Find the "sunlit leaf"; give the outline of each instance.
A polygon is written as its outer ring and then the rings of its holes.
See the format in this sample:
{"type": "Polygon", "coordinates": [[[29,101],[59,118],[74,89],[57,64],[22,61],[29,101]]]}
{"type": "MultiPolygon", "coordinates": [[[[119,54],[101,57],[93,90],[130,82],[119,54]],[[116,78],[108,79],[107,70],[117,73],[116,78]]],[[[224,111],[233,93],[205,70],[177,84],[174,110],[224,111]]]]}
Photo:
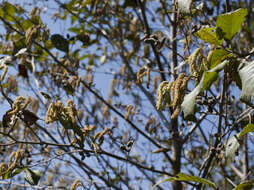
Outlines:
{"type": "Polygon", "coordinates": [[[252,190],[250,189],[254,187],[254,183],[252,182],[244,182],[236,186],[233,190],[252,190]]]}
{"type": "Polygon", "coordinates": [[[37,185],[39,181],[42,176],[42,175],[41,171],[37,170],[33,170],[27,169],[26,168],[24,177],[27,182],[31,185],[37,185]]]}
{"type": "Polygon", "coordinates": [[[184,181],[200,183],[207,185],[211,187],[216,190],[217,188],[215,183],[209,180],[195,176],[189,175],[182,173],[178,173],[176,177],[172,177],[162,180],[155,185],[154,184],[153,188],[162,183],[168,181],[184,181]]]}
{"type": "Polygon", "coordinates": [[[190,120],[194,121],[195,119],[194,114],[195,108],[195,104],[196,98],[200,92],[203,87],[204,81],[204,76],[202,76],[202,78],[200,82],[191,93],[187,94],[184,98],[184,100],[182,104],[181,103],[181,107],[183,111],[184,115],[184,119],[189,120],[190,120]]]}
{"type": "Polygon", "coordinates": [[[191,8],[192,0],[177,0],[178,8],[179,8],[181,12],[186,13],[190,13],[191,12],[191,8]]]}
{"type": "Polygon", "coordinates": [[[11,56],[7,56],[0,58],[0,66],[1,66],[5,64],[7,65],[12,63],[13,61],[13,57],[11,56]]]}
{"type": "Polygon", "coordinates": [[[224,32],[224,36],[223,37],[228,40],[231,40],[234,36],[241,28],[242,25],[244,21],[245,16],[248,14],[247,9],[242,8],[232,12],[228,13],[219,15],[217,18],[216,25],[217,28],[220,28],[221,31],[224,32]]]}
{"type": "Polygon", "coordinates": [[[102,65],[105,63],[106,59],[106,55],[104,55],[100,57],[99,61],[100,61],[102,65]]]}
{"type": "Polygon", "coordinates": [[[26,54],[27,48],[23,48],[19,50],[18,53],[15,54],[15,56],[23,55],[25,52],[26,54]]]}
{"type": "Polygon", "coordinates": [[[4,173],[3,177],[4,179],[8,179],[13,177],[20,173],[26,169],[26,167],[22,168],[16,168],[12,170],[10,170],[5,173],[4,173]]]}
{"type": "Polygon", "coordinates": [[[245,135],[245,134],[250,132],[254,132],[254,124],[248,124],[248,126],[247,124],[239,134],[239,137],[241,137],[245,135]]]}
{"type": "Polygon", "coordinates": [[[216,72],[204,72],[204,81],[201,91],[202,93],[204,90],[208,90],[213,83],[218,77],[218,73],[216,72]]]}
{"type": "Polygon", "coordinates": [[[242,87],[242,89],[240,99],[248,104],[250,103],[253,98],[254,94],[254,61],[250,62],[245,62],[241,63],[238,69],[239,70],[238,72],[241,79],[242,87]]]}
{"type": "Polygon", "coordinates": [[[215,27],[205,27],[203,28],[202,28],[197,32],[195,34],[197,37],[206,42],[217,45],[221,45],[223,41],[223,39],[219,39],[217,35],[216,36],[216,32],[215,27]]]}
{"type": "Polygon", "coordinates": [[[212,53],[209,65],[210,66],[209,68],[211,69],[218,65],[219,64],[224,60],[227,58],[232,56],[232,53],[230,53],[227,51],[223,49],[215,49],[212,53]]]}
{"type": "Polygon", "coordinates": [[[230,160],[234,160],[234,159],[236,155],[236,153],[240,145],[239,140],[239,134],[235,134],[237,135],[232,136],[228,141],[225,146],[225,155],[226,157],[232,159],[230,160]]]}
{"type": "Polygon", "coordinates": [[[7,88],[9,86],[8,82],[4,82],[6,83],[2,83],[1,86],[3,88],[7,88]]]}
{"type": "Polygon", "coordinates": [[[209,70],[203,74],[201,79],[199,83],[192,92],[186,95],[182,104],[181,105],[184,115],[184,119],[194,121],[195,119],[194,113],[195,111],[195,104],[196,98],[199,94],[205,90],[208,90],[212,84],[217,78],[218,76],[218,72],[222,70],[225,66],[225,65],[229,63],[229,62],[230,61],[226,60],[224,61],[215,67],[209,70]]]}

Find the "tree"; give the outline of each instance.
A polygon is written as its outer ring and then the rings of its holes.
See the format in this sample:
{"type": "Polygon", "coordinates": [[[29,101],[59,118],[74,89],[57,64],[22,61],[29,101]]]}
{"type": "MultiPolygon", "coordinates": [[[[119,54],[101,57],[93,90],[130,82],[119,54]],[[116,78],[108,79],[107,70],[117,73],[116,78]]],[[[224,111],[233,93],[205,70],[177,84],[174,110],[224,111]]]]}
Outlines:
{"type": "Polygon", "coordinates": [[[252,137],[250,132],[254,132],[253,117],[254,74],[253,65],[253,1],[208,1],[174,0],[170,1],[134,0],[93,0],[70,0],[66,1],[50,0],[50,6],[43,1],[29,5],[12,3],[7,1],[1,2],[0,19],[2,24],[1,47],[0,52],[4,55],[0,61],[1,73],[1,99],[3,106],[1,129],[1,159],[0,170],[4,186],[18,189],[28,187],[38,189],[150,189],[193,189],[251,189],[254,183],[252,179],[253,161],[252,137]],[[65,24],[66,31],[53,32],[48,23],[53,21],[58,26],[65,24]]]}

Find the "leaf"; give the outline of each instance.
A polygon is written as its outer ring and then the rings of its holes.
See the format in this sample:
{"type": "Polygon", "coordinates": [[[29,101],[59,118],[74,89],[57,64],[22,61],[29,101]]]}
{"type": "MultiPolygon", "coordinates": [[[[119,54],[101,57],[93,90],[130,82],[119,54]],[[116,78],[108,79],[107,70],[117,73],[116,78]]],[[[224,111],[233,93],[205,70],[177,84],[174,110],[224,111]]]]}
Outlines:
{"type": "Polygon", "coordinates": [[[236,186],[233,190],[243,190],[244,188],[244,190],[248,188],[250,190],[253,186],[254,188],[254,183],[252,182],[244,182],[236,186]]]}
{"type": "Polygon", "coordinates": [[[232,160],[234,160],[236,153],[240,145],[239,140],[239,133],[231,137],[228,141],[225,146],[225,157],[230,158],[232,160]]]}
{"type": "Polygon", "coordinates": [[[202,88],[200,92],[202,93],[204,90],[208,90],[214,81],[216,81],[216,80],[218,77],[218,73],[216,72],[204,72],[204,82],[202,88]]]}
{"type": "Polygon", "coordinates": [[[178,173],[176,177],[171,177],[163,180],[154,185],[153,188],[162,183],[168,181],[188,181],[192,182],[201,183],[209,186],[216,190],[217,188],[214,182],[212,182],[209,180],[195,176],[189,175],[182,173],[178,173]]]}
{"type": "Polygon", "coordinates": [[[105,64],[106,60],[106,55],[104,55],[100,57],[99,61],[100,61],[102,65],[105,64]]]}
{"type": "Polygon", "coordinates": [[[192,0],[177,0],[178,7],[182,13],[188,13],[188,15],[191,11],[191,8],[192,0]]]}
{"type": "Polygon", "coordinates": [[[223,39],[219,39],[216,33],[215,27],[205,27],[203,28],[202,28],[197,32],[195,34],[197,37],[206,42],[217,45],[221,45],[223,41],[223,39]]]}
{"type": "Polygon", "coordinates": [[[6,57],[1,57],[0,60],[0,67],[4,65],[5,63],[7,65],[12,63],[13,61],[13,57],[11,56],[4,56],[6,57]]]}
{"type": "Polygon", "coordinates": [[[240,99],[248,104],[250,104],[252,99],[253,99],[254,93],[254,61],[250,62],[244,62],[239,65],[238,70],[239,75],[241,80],[242,85],[242,89],[240,99]]]}
{"type": "Polygon", "coordinates": [[[209,65],[211,67],[209,67],[210,69],[215,67],[216,66],[220,63],[227,58],[232,56],[232,53],[230,53],[227,51],[223,49],[215,49],[212,54],[211,57],[209,65]]]}
{"type": "Polygon", "coordinates": [[[79,34],[81,30],[80,28],[72,27],[68,29],[69,31],[74,33],[79,34]]]}
{"type": "Polygon", "coordinates": [[[17,57],[17,56],[25,54],[27,50],[27,48],[23,48],[19,50],[18,53],[15,54],[15,57],[17,57]]]}
{"type": "Polygon", "coordinates": [[[185,96],[182,104],[181,105],[184,115],[184,119],[186,120],[195,121],[194,110],[195,112],[195,104],[196,98],[199,94],[205,90],[208,90],[212,84],[217,78],[218,76],[218,72],[222,70],[225,66],[225,65],[229,63],[229,62],[230,61],[226,60],[224,61],[215,67],[211,69],[203,74],[201,79],[199,83],[194,89],[193,91],[185,96]]]}
{"type": "Polygon", "coordinates": [[[31,185],[37,185],[39,181],[42,176],[42,175],[41,171],[37,170],[31,170],[27,168],[25,171],[25,173],[24,177],[27,182],[31,185]]]}
{"type": "Polygon", "coordinates": [[[13,118],[11,117],[14,115],[9,113],[13,111],[11,108],[10,110],[6,111],[7,112],[3,115],[2,120],[2,124],[4,128],[10,127],[9,126],[9,124],[13,122],[13,118]]]}
{"type": "Polygon", "coordinates": [[[3,6],[4,13],[3,11],[4,15],[3,14],[4,19],[6,19],[8,21],[14,21],[15,7],[11,4],[7,2],[4,2],[4,8],[3,6]]]}
{"type": "Polygon", "coordinates": [[[59,50],[67,53],[69,50],[69,41],[63,37],[64,36],[57,34],[55,34],[51,36],[51,41],[55,47],[55,48],[59,50]]]}
{"type": "Polygon", "coordinates": [[[137,0],[125,0],[124,5],[123,3],[123,8],[130,7],[137,7],[138,5],[136,1],[137,0]]]}
{"type": "Polygon", "coordinates": [[[196,97],[197,97],[203,87],[204,79],[204,75],[203,75],[200,82],[191,93],[187,94],[184,98],[184,100],[182,104],[181,103],[181,107],[183,111],[184,115],[184,119],[188,120],[195,121],[195,117],[193,116],[194,114],[192,113],[194,113],[196,97]]]}
{"type": "Polygon", "coordinates": [[[224,34],[224,39],[231,40],[238,31],[240,30],[243,23],[245,17],[248,13],[247,9],[242,8],[232,12],[228,13],[219,15],[217,19],[216,24],[217,29],[221,30],[224,34]]]}
{"type": "Polygon", "coordinates": [[[25,78],[28,78],[28,72],[25,64],[22,63],[18,65],[18,71],[20,72],[17,74],[25,78]]]}
{"type": "Polygon", "coordinates": [[[25,167],[23,168],[16,168],[12,170],[10,170],[5,173],[4,172],[3,179],[8,179],[13,177],[20,173],[27,168],[25,167]]]}
{"type": "Polygon", "coordinates": [[[247,124],[239,134],[239,138],[243,136],[247,133],[252,132],[254,132],[254,124],[248,124],[248,126],[247,124]]]}
{"type": "Polygon", "coordinates": [[[40,92],[44,98],[49,99],[47,100],[51,100],[52,99],[50,95],[44,92],[40,91],[40,92]]]}
{"type": "Polygon", "coordinates": [[[74,88],[72,87],[70,83],[68,83],[64,85],[63,88],[68,95],[72,95],[73,97],[74,92],[74,88]]]}
{"type": "Polygon", "coordinates": [[[37,115],[32,112],[28,110],[23,110],[22,113],[22,117],[23,121],[27,123],[29,125],[33,125],[35,122],[36,124],[36,122],[39,118],[37,115]]]}

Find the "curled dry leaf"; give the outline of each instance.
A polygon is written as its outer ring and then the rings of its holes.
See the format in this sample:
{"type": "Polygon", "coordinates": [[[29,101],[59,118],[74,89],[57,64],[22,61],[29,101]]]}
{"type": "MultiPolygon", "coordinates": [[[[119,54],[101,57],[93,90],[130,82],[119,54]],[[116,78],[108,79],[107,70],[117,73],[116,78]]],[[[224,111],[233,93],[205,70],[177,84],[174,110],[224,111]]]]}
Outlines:
{"type": "Polygon", "coordinates": [[[14,114],[12,114],[10,113],[14,110],[11,109],[9,110],[3,115],[2,120],[2,124],[4,128],[6,128],[13,125],[17,119],[14,114]]]}
{"type": "Polygon", "coordinates": [[[22,112],[22,116],[21,116],[23,120],[24,121],[29,125],[33,125],[39,118],[37,115],[32,112],[28,110],[23,110],[22,112]]]}

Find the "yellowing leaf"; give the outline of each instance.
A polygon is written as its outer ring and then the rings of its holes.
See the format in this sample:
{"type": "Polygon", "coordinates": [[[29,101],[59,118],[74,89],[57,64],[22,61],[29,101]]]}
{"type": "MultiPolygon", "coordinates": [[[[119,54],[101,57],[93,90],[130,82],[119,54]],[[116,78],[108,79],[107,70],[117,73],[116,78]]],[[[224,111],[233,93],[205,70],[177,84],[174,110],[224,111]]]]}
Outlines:
{"type": "Polygon", "coordinates": [[[219,39],[217,35],[216,34],[215,27],[206,27],[202,28],[197,32],[195,34],[197,37],[206,42],[217,45],[221,45],[223,41],[223,39],[219,39]]]}
{"type": "Polygon", "coordinates": [[[250,124],[246,125],[240,133],[239,136],[240,137],[244,136],[245,134],[250,132],[254,132],[254,124],[250,124]]]}
{"type": "Polygon", "coordinates": [[[230,53],[227,51],[223,49],[216,49],[212,52],[212,56],[209,64],[210,67],[209,68],[211,69],[218,65],[219,64],[224,60],[227,58],[232,56],[232,53],[230,53]]]}
{"type": "Polygon", "coordinates": [[[231,40],[234,36],[241,28],[242,24],[244,21],[245,16],[248,14],[247,9],[245,9],[241,8],[233,12],[228,13],[219,15],[216,22],[216,27],[221,29],[220,30],[224,33],[224,35],[223,37],[228,40],[231,40]]]}

